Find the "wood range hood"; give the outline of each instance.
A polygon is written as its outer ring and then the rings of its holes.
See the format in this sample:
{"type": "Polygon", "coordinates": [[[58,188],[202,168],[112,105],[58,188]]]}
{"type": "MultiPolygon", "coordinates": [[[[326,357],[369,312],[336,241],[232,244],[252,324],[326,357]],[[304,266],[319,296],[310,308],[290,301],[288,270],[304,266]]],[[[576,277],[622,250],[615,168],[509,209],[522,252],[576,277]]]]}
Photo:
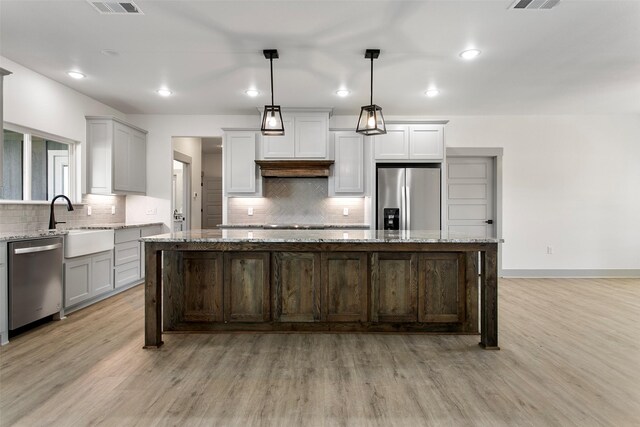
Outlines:
{"type": "Polygon", "coordinates": [[[334,162],[333,160],[255,160],[255,163],[259,165],[261,170],[261,176],[266,177],[329,177],[330,167],[334,162]]]}

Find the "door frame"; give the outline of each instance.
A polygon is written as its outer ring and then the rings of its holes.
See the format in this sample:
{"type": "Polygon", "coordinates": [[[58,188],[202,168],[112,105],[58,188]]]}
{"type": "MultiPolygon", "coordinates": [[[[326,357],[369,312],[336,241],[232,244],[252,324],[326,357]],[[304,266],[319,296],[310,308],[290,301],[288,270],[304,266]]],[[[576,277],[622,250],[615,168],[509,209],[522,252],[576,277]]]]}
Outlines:
{"type": "MultiPolygon", "coordinates": [[[[446,158],[453,157],[475,157],[492,158],[494,169],[494,195],[495,229],[497,238],[502,240],[502,208],[503,204],[502,197],[503,190],[502,181],[502,167],[503,147],[446,147],[445,169],[446,171],[446,158]]],[[[502,250],[498,250],[498,275],[502,277],[502,250]]],[[[446,202],[446,195],[444,195],[443,202],[446,202]]],[[[502,243],[498,243],[499,247],[502,248],[502,243]]]]}
{"type": "Polygon", "coordinates": [[[68,169],[69,179],[67,183],[69,189],[68,193],[71,193],[71,184],[70,179],[71,169],[69,166],[70,158],[68,150],[49,150],[47,153],[47,200],[52,200],[56,194],[66,194],[64,191],[64,174],[63,169],[66,165],[68,169]],[[59,181],[55,178],[59,178],[59,175],[62,175],[62,190],[56,191],[55,183],[59,181]],[[66,157],[66,162],[59,163],[61,157],[66,157]],[[62,165],[62,168],[57,168],[62,165]]]}
{"type": "MultiPolygon", "coordinates": [[[[192,201],[191,197],[192,169],[192,158],[178,151],[173,150],[173,160],[184,164],[183,176],[184,194],[184,204],[185,210],[184,214],[185,218],[185,230],[191,230],[191,221],[192,201]]],[[[175,196],[172,190],[171,205],[171,214],[172,220],[171,224],[173,224],[173,213],[175,209],[175,196]]],[[[173,174],[173,162],[172,164],[172,176],[173,174]]],[[[172,184],[173,186],[173,179],[172,184]]]]}

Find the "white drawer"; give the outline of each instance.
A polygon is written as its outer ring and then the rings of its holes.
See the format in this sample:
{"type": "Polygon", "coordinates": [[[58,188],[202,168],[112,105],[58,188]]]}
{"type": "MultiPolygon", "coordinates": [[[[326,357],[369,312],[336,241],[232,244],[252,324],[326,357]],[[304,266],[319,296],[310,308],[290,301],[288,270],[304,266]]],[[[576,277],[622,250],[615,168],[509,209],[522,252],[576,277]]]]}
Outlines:
{"type": "Polygon", "coordinates": [[[116,244],[114,249],[115,253],[114,260],[114,265],[118,266],[130,262],[139,261],[140,257],[140,245],[137,240],[118,244],[116,244]]]}
{"type": "Polygon", "coordinates": [[[124,264],[115,267],[115,288],[119,288],[140,280],[140,265],[139,261],[136,261],[124,264]]]}
{"type": "Polygon", "coordinates": [[[136,241],[140,238],[141,234],[140,228],[132,228],[126,229],[115,230],[115,242],[116,244],[125,242],[136,241]]]}

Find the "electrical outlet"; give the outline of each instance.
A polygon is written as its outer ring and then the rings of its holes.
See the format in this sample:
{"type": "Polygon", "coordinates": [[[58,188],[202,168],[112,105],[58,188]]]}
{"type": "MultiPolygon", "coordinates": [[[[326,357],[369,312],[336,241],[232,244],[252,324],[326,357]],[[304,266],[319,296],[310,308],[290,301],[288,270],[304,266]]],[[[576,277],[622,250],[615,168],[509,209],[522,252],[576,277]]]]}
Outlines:
{"type": "Polygon", "coordinates": [[[111,214],[114,215],[115,215],[116,211],[115,205],[112,205],[111,208],[111,214]]]}
{"type": "Polygon", "coordinates": [[[87,215],[90,216],[92,215],[92,209],[90,205],[87,205],[87,215]]]}
{"type": "Polygon", "coordinates": [[[349,214],[349,208],[343,208],[343,216],[348,216],[349,214]]]}
{"type": "Polygon", "coordinates": [[[553,248],[551,246],[547,246],[546,251],[546,253],[550,255],[553,254],[553,248]]]}
{"type": "Polygon", "coordinates": [[[254,212],[252,207],[250,207],[247,209],[247,213],[249,216],[253,216],[253,214],[254,212]]]}

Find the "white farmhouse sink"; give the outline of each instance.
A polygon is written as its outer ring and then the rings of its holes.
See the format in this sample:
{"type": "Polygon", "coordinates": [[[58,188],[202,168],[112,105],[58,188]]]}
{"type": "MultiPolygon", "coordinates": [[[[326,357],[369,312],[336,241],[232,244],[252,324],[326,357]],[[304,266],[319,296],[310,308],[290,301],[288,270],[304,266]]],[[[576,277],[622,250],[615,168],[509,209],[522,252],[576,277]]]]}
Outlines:
{"type": "Polygon", "coordinates": [[[64,254],[65,258],[70,258],[95,253],[113,249],[114,245],[114,231],[111,229],[103,230],[69,230],[65,238],[65,243],[64,254]]]}

